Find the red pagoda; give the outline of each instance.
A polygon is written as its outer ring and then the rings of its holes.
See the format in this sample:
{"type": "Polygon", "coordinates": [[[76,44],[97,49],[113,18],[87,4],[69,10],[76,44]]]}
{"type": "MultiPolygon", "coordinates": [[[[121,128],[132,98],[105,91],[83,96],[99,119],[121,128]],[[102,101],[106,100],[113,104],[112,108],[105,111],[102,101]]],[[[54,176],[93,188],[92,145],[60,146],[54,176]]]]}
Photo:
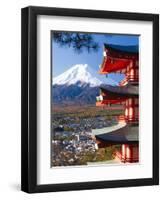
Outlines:
{"type": "Polygon", "coordinates": [[[104,55],[103,60],[99,73],[106,75],[110,73],[123,73],[125,76],[124,80],[120,82],[118,86],[104,85],[100,85],[100,95],[97,99],[96,106],[106,106],[119,104],[124,111],[124,115],[118,116],[118,123],[109,127],[98,129],[91,130],[94,135],[99,148],[106,147],[112,145],[117,145],[121,148],[117,150],[116,155],[122,162],[139,162],[139,136],[138,132],[139,122],[139,94],[138,90],[139,74],[139,61],[138,46],[124,46],[112,45],[104,44],[104,55]]]}

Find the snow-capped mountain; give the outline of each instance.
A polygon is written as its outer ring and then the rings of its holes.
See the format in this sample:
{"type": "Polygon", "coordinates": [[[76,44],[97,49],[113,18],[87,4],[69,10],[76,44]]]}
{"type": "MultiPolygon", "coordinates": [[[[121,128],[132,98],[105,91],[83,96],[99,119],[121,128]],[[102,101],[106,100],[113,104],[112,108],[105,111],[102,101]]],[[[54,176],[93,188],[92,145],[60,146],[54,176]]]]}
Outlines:
{"type": "Polygon", "coordinates": [[[52,97],[53,103],[60,104],[81,104],[95,104],[96,100],[96,96],[100,95],[99,94],[99,85],[104,84],[117,85],[117,83],[108,77],[103,76],[98,74],[98,72],[94,71],[91,67],[86,64],[78,64],[74,66],[73,66],[65,72],[58,76],[54,78],[53,77],[52,97]]]}
{"type": "Polygon", "coordinates": [[[83,86],[87,84],[89,84],[90,87],[96,87],[102,84],[118,85],[117,84],[115,81],[108,77],[107,78],[104,76],[98,74],[98,72],[94,71],[89,65],[85,64],[78,64],[73,66],[65,72],[58,76],[54,78],[53,79],[53,85],[72,85],[76,84],[79,86],[83,86]]]}

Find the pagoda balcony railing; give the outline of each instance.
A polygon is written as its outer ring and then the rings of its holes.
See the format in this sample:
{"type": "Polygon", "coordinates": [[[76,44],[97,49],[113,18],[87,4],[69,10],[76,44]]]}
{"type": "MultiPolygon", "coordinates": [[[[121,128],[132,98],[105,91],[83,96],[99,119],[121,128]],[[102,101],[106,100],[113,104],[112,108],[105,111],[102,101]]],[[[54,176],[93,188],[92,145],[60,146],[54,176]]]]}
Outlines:
{"type": "Polygon", "coordinates": [[[136,157],[126,158],[122,156],[121,158],[121,162],[125,163],[126,162],[132,163],[137,162],[139,161],[139,157],[136,157]]]}
{"type": "Polygon", "coordinates": [[[120,122],[132,123],[136,123],[136,125],[139,121],[139,116],[131,116],[133,117],[122,115],[120,115],[116,117],[117,121],[120,122]]]}
{"type": "Polygon", "coordinates": [[[105,103],[102,101],[96,101],[96,106],[107,106],[107,103],[105,103]]]}
{"type": "Polygon", "coordinates": [[[117,116],[117,121],[120,122],[126,122],[125,115],[121,115],[117,116]]]}
{"type": "Polygon", "coordinates": [[[124,109],[124,103],[123,105],[124,100],[96,100],[96,106],[105,106],[103,105],[111,107],[116,104],[117,105],[121,106],[120,107],[120,109],[124,109]]]}
{"type": "Polygon", "coordinates": [[[139,79],[139,76],[137,75],[127,75],[126,78],[119,83],[119,86],[123,86],[127,84],[129,82],[138,83],[139,79]]]}
{"type": "Polygon", "coordinates": [[[138,123],[139,121],[139,116],[137,115],[133,115],[135,116],[125,116],[125,121],[128,123],[138,123]]]}

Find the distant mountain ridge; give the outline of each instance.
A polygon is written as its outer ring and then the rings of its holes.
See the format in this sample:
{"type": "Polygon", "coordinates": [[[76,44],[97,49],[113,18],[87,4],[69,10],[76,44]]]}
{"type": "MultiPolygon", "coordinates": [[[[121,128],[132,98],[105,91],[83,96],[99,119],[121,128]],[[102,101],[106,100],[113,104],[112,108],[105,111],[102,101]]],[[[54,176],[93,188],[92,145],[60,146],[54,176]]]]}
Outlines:
{"type": "Polygon", "coordinates": [[[54,78],[53,77],[52,95],[52,99],[53,103],[60,104],[95,104],[96,100],[96,96],[100,95],[99,94],[99,86],[102,84],[118,85],[117,84],[113,79],[107,78],[95,72],[89,65],[85,64],[79,64],[74,66],[73,66],[69,69],[60,75],[54,78]]]}
{"type": "Polygon", "coordinates": [[[68,85],[70,86],[64,85],[54,85],[52,89],[53,101],[53,103],[58,104],[91,104],[95,104],[96,100],[96,96],[100,95],[99,94],[99,87],[90,87],[89,85],[81,86],[77,85],[73,84],[75,85],[68,85]]]}

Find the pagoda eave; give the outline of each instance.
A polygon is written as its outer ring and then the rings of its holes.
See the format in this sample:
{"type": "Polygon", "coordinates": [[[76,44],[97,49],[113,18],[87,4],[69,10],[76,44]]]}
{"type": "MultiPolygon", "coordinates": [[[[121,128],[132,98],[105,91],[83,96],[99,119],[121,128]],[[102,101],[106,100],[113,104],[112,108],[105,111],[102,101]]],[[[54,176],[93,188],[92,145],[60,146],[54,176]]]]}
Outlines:
{"type": "Polygon", "coordinates": [[[139,90],[138,86],[136,86],[128,84],[128,85],[122,87],[118,86],[105,85],[101,85],[100,88],[102,94],[105,94],[103,95],[108,97],[106,98],[112,98],[114,97],[119,98],[117,97],[121,98],[120,97],[124,98],[122,97],[127,98],[138,97],[139,95],[139,90]]]}
{"type": "Polygon", "coordinates": [[[109,59],[105,58],[104,57],[103,63],[100,69],[99,73],[102,74],[115,73],[122,70],[126,68],[126,67],[130,62],[129,60],[125,61],[127,60],[114,61],[116,62],[114,64],[110,63],[109,59]]]}
{"type": "Polygon", "coordinates": [[[137,143],[139,140],[138,130],[139,126],[137,125],[131,126],[133,125],[128,125],[125,123],[120,123],[118,124],[113,126],[100,129],[98,129],[92,130],[92,134],[94,135],[97,140],[102,140],[100,141],[107,142],[113,144],[130,144],[137,143]]]}
{"type": "Polygon", "coordinates": [[[107,51],[109,52],[109,56],[110,55],[121,57],[121,56],[129,58],[134,58],[136,57],[137,59],[138,55],[138,47],[137,45],[127,46],[116,45],[108,44],[104,44],[104,48],[106,52],[107,51]]]}
{"type": "Polygon", "coordinates": [[[123,140],[125,141],[119,140],[120,141],[111,140],[107,140],[107,141],[100,138],[101,137],[95,136],[97,143],[100,149],[100,146],[104,148],[105,147],[112,146],[113,145],[117,145],[132,144],[137,144],[140,142],[138,141],[129,141],[123,140]]]}

